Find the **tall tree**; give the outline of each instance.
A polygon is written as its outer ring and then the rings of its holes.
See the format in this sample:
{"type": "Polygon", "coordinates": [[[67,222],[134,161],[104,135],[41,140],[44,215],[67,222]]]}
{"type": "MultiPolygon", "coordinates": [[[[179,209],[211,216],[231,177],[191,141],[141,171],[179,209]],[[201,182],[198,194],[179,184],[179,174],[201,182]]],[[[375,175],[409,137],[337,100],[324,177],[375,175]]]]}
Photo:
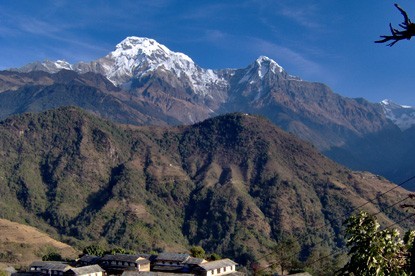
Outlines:
{"type": "Polygon", "coordinates": [[[388,229],[380,230],[380,226],[375,217],[365,212],[360,212],[359,214],[351,216],[346,222],[346,226],[347,244],[350,248],[349,254],[351,259],[340,272],[341,275],[389,275],[411,275],[409,268],[410,252],[414,239],[414,231],[409,232],[405,241],[401,239],[398,230],[394,229],[388,229]]]}

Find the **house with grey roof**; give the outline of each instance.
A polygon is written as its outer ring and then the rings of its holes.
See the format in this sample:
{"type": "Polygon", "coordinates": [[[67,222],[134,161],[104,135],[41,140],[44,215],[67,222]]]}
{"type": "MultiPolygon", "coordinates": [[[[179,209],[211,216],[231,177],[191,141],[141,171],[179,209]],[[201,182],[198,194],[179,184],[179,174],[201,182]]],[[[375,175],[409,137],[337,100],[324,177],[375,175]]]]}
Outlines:
{"type": "Polygon", "coordinates": [[[141,255],[119,254],[113,255],[106,255],[100,259],[99,263],[101,267],[105,269],[109,274],[121,274],[124,270],[146,271],[150,271],[150,261],[141,255]]]}
{"type": "Polygon", "coordinates": [[[64,263],[47,263],[49,264],[45,264],[41,269],[41,274],[43,275],[58,276],[62,276],[68,270],[72,268],[73,267],[68,264],[64,263]]]}
{"type": "Polygon", "coordinates": [[[204,276],[211,276],[224,275],[234,273],[236,272],[236,267],[237,263],[229,259],[220,259],[222,260],[218,260],[204,263],[198,265],[196,269],[197,274],[204,276]]]}
{"type": "Polygon", "coordinates": [[[171,253],[165,252],[161,253],[155,258],[153,267],[152,268],[153,271],[165,272],[174,273],[184,273],[191,272],[198,265],[207,262],[206,260],[199,258],[195,258],[186,253],[171,253]]]}
{"type": "Polygon", "coordinates": [[[77,260],[77,266],[87,266],[91,265],[98,264],[98,263],[101,258],[102,257],[91,255],[86,254],[82,256],[82,257],[77,260]]]}
{"type": "Polygon", "coordinates": [[[105,270],[103,269],[98,265],[90,265],[88,266],[84,266],[75,268],[71,268],[64,273],[65,276],[102,276],[106,275],[105,270]]]}
{"type": "MultiPolygon", "coordinates": [[[[41,273],[42,268],[47,264],[53,263],[57,263],[58,262],[46,261],[33,261],[29,266],[29,272],[36,272],[41,273]]],[[[59,263],[61,263],[60,261],[59,263]]]]}

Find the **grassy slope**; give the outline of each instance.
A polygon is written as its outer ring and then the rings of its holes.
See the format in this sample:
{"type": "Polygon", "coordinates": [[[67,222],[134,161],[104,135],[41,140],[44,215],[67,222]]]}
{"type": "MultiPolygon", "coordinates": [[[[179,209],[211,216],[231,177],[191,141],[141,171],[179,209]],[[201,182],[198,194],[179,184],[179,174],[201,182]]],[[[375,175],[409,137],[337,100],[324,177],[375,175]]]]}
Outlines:
{"type": "Polygon", "coordinates": [[[50,252],[56,252],[60,254],[65,258],[74,258],[78,256],[78,252],[70,246],[54,239],[33,227],[21,224],[4,219],[0,219],[0,269],[9,266],[27,266],[33,261],[41,259],[43,255],[45,255],[50,252]]]}

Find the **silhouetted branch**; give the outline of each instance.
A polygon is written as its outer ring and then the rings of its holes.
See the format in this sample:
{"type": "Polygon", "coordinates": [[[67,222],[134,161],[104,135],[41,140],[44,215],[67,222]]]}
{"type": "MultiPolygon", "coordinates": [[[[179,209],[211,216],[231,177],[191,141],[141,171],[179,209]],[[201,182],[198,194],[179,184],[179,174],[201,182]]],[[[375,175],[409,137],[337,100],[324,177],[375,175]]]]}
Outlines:
{"type": "Polygon", "coordinates": [[[386,45],[391,46],[392,46],[397,42],[401,40],[406,39],[410,40],[412,36],[415,36],[415,24],[411,22],[405,10],[404,10],[397,4],[395,4],[395,7],[400,11],[404,18],[404,22],[398,25],[404,30],[400,30],[393,28],[391,23],[389,24],[390,30],[392,35],[384,35],[379,37],[383,38],[383,39],[375,41],[375,43],[382,43],[390,41],[393,41],[390,43],[386,45]]]}

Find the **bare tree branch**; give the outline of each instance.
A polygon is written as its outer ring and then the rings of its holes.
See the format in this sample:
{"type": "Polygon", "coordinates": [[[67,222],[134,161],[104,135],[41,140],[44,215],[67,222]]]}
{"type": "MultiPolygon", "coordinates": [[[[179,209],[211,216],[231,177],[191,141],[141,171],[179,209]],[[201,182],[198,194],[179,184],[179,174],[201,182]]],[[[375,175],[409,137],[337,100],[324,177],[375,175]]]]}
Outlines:
{"type": "Polygon", "coordinates": [[[405,39],[410,40],[412,36],[415,36],[415,24],[411,22],[405,10],[404,10],[397,4],[395,4],[395,7],[400,11],[404,18],[404,22],[403,22],[398,26],[402,28],[402,30],[400,30],[393,28],[391,23],[389,24],[390,30],[392,35],[383,35],[379,37],[383,38],[374,42],[376,43],[382,43],[390,41],[393,41],[390,43],[386,45],[388,46],[392,46],[399,41],[405,39]]]}

